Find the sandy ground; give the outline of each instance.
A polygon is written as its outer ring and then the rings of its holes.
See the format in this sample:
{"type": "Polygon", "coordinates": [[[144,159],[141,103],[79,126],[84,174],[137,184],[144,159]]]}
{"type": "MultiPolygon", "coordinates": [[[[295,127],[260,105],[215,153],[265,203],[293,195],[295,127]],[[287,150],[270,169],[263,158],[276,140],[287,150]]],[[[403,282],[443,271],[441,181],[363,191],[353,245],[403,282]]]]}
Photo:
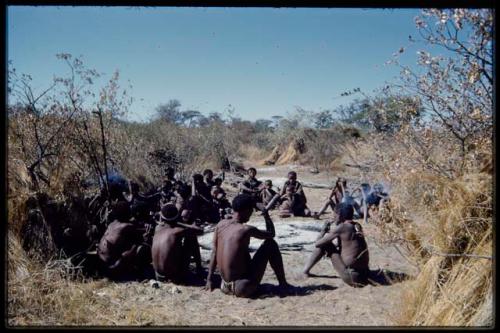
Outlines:
{"type": "MultiPolygon", "coordinates": [[[[379,244],[376,227],[369,224],[364,226],[370,253],[370,264],[372,284],[362,288],[353,288],[343,283],[334,270],[329,260],[323,258],[311,271],[317,277],[302,278],[300,273],[311,252],[319,231],[329,214],[325,214],[320,221],[309,218],[297,218],[279,219],[275,211],[270,214],[275,224],[277,236],[276,240],[281,249],[288,281],[296,287],[293,292],[285,297],[279,296],[276,292],[277,281],[270,267],[267,267],[260,293],[253,299],[243,299],[225,295],[218,288],[211,292],[203,290],[204,281],[200,279],[195,286],[176,286],[171,283],[158,283],[154,286],[154,281],[122,283],[106,283],[99,289],[94,291],[95,297],[110,304],[119,304],[124,309],[138,314],[145,309],[154,309],[154,316],[146,320],[141,320],[142,325],[155,326],[170,326],[174,325],[191,326],[224,326],[228,325],[247,326],[393,326],[391,316],[401,300],[399,295],[407,282],[390,282],[387,276],[415,275],[414,269],[394,247],[385,247],[379,244]]],[[[299,172],[299,182],[319,184],[331,184],[334,178],[330,175],[320,174],[311,174],[307,169],[294,166],[259,168],[257,176],[261,180],[272,179],[275,186],[281,186],[288,171],[292,168],[299,172]]],[[[305,190],[311,210],[318,210],[329,191],[325,189],[314,189],[306,187],[305,190]]],[[[208,232],[199,239],[204,266],[208,266],[213,232],[208,232]]],[[[265,230],[263,219],[259,213],[254,213],[249,223],[265,230]]],[[[250,247],[252,252],[258,247],[261,241],[252,239],[250,247]]],[[[236,190],[228,186],[228,192],[233,195],[236,190]]],[[[114,322],[110,317],[106,322],[114,322]]]]}

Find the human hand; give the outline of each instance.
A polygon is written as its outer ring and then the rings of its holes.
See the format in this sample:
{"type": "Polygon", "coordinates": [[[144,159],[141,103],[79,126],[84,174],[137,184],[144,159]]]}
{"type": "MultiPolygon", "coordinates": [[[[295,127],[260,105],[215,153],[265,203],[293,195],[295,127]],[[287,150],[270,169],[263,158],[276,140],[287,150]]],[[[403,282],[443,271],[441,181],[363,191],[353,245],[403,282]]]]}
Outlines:
{"type": "Polygon", "coordinates": [[[204,288],[204,290],[209,291],[213,291],[214,288],[213,283],[211,280],[212,279],[207,279],[207,282],[204,288]]]}

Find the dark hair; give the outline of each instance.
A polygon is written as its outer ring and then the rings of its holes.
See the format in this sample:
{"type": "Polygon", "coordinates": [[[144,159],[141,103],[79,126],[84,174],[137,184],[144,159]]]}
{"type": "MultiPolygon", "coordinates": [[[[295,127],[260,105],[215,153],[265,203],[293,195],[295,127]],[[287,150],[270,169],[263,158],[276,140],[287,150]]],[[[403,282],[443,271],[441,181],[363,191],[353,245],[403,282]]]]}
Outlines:
{"type": "Polygon", "coordinates": [[[341,203],[339,206],[339,212],[338,210],[339,218],[339,222],[343,222],[347,220],[352,220],[353,218],[353,208],[352,204],[348,203],[341,203]]]}
{"type": "Polygon", "coordinates": [[[209,174],[212,174],[213,177],[213,171],[210,169],[205,169],[203,172],[203,176],[205,176],[209,174]]]}
{"type": "Polygon", "coordinates": [[[123,222],[125,222],[129,220],[131,216],[131,210],[128,202],[124,201],[120,201],[112,205],[111,211],[109,217],[111,221],[116,219],[117,220],[123,222]]]}
{"type": "Polygon", "coordinates": [[[196,182],[202,182],[203,180],[203,176],[200,174],[194,174],[193,176],[193,180],[196,182]]]}
{"type": "Polygon", "coordinates": [[[253,171],[255,173],[257,173],[257,171],[254,167],[250,167],[248,170],[248,172],[253,171]]]}
{"type": "Polygon", "coordinates": [[[214,183],[218,185],[222,184],[223,180],[220,178],[215,178],[214,181],[214,183]]]}
{"type": "Polygon", "coordinates": [[[175,173],[175,172],[174,168],[170,167],[166,167],[168,168],[165,168],[165,175],[168,177],[173,177],[175,173]]]}
{"type": "Polygon", "coordinates": [[[255,199],[251,196],[247,194],[239,194],[233,199],[232,203],[232,207],[234,211],[239,212],[244,210],[253,209],[255,205],[255,199]]]}
{"type": "Polygon", "coordinates": [[[289,173],[288,171],[288,176],[295,175],[293,176],[297,177],[297,173],[294,171],[290,171],[289,173]]]}
{"type": "Polygon", "coordinates": [[[130,183],[130,187],[131,191],[139,191],[140,187],[138,183],[134,182],[131,181],[130,183]]]}
{"type": "Polygon", "coordinates": [[[265,184],[268,185],[272,186],[272,181],[268,179],[269,180],[265,180],[265,184]]]}
{"type": "Polygon", "coordinates": [[[162,220],[166,221],[171,223],[176,221],[176,220],[179,216],[179,212],[177,208],[174,204],[167,204],[162,207],[161,211],[161,215],[162,220]]]}

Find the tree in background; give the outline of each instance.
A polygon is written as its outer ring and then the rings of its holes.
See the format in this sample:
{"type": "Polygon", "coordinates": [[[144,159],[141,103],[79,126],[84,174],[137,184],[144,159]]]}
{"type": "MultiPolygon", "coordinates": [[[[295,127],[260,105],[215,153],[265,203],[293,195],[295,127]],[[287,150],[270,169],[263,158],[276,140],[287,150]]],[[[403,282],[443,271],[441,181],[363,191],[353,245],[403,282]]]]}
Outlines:
{"type": "MultiPolygon", "coordinates": [[[[405,51],[404,47],[396,54],[392,62],[400,66],[402,82],[391,87],[404,93],[418,96],[426,116],[422,118],[421,127],[431,128],[438,124],[448,132],[459,147],[461,163],[457,164],[460,168],[464,166],[468,154],[480,146],[491,145],[493,120],[493,11],[489,9],[426,9],[414,19],[421,39],[409,38],[412,44],[418,42],[442,51],[442,54],[433,55],[425,50],[418,50],[419,72],[399,63],[399,55],[405,51]]],[[[425,146],[425,141],[421,139],[421,144],[425,146]]]]}

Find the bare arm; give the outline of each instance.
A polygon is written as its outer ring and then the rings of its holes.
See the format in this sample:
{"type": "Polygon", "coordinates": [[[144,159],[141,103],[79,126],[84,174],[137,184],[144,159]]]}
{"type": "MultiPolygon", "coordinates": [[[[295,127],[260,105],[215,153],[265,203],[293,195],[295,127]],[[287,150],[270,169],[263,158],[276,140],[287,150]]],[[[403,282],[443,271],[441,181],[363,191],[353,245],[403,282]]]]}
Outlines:
{"type": "Polygon", "coordinates": [[[342,226],[339,226],[332,231],[327,233],[320,239],[316,241],[315,246],[318,248],[320,248],[332,242],[332,240],[339,236],[342,228],[342,226]]]}
{"type": "Polygon", "coordinates": [[[185,228],[185,232],[189,234],[197,236],[202,235],[204,231],[203,228],[198,227],[198,226],[186,224],[179,222],[176,224],[184,228],[185,228]]]}
{"type": "Polygon", "coordinates": [[[275,230],[273,222],[270,217],[268,212],[264,209],[263,214],[266,224],[266,231],[261,230],[255,227],[248,226],[250,231],[249,230],[250,237],[253,237],[259,239],[271,239],[275,237],[275,230]]]}

